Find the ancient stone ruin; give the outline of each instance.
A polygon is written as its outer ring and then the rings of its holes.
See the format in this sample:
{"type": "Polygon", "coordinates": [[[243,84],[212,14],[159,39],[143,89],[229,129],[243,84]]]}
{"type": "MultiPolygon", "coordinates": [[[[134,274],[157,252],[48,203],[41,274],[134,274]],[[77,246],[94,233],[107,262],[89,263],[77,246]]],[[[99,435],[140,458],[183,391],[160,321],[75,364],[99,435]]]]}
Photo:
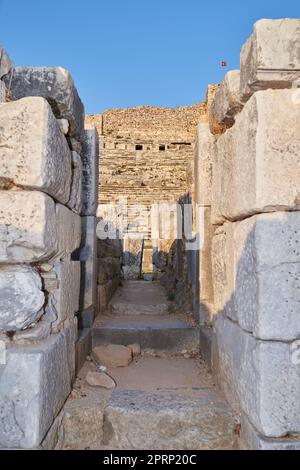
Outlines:
{"type": "Polygon", "coordinates": [[[101,115],[87,116],[69,72],[59,67],[15,67],[4,48],[0,47],[0,448],[5,449],[270,449],[300,449],[300,170],[300,19],[259,20],[241,51],[240,70],[229,71],[221,84],[208,86],[205,102],[182,108],[145,107],[110,110],[101,115]]]}

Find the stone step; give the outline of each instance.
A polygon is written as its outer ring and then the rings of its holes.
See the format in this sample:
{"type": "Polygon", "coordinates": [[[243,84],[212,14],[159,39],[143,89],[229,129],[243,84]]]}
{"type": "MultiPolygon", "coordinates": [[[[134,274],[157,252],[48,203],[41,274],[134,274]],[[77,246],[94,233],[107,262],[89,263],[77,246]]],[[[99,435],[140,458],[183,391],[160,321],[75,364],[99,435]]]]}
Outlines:
{"type": "Polygon", "coordinates": [[[97,318],[92,329],[92,341],[93,347],[112,343],[124,345],[139,343],[142,349],[153,349],[159,351],[177,351],[199,349],[199,342],[200,332],[198,327],[193,326],[186,320],[184,316],[180,317],[176,315],[172,314],[158,316],[156,315],[129,315],[112,314],[108,315],[102,315],[97,318]]]}
{"type": "Polygon", "coordinates": [[[137,390],[115,390],[112,394],[104,413],[104,426],[103,430],[104,444],[110,448],[126,450],[138,449],[157,450],[211,450],[216,449],[220,450],[233,449],[236,444],[236,437],[237,421],[231,409],[221,397],[213,390],[208,388],[201,390],[179,394],[173,391],[152,392],[137,390]]]}
{"type": "Polygon", "coordinates": [[[110,303],[109,307],[112,313],[124,315],[165,315],[171,310],[171,304],[168,300],[165,289],[158,283],[138,280],[140,281],[124,281],[123,286],[118,289],[110,303]]]}

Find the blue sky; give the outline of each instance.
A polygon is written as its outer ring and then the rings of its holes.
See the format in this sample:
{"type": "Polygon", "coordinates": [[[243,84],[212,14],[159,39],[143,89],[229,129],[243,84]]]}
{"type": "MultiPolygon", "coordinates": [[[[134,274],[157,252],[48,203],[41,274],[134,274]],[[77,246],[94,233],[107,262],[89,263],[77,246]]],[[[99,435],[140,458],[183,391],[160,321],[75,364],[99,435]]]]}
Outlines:
{"type": "Polygon", "coordinates": [[[239,67],[239,53],[241,47],[252,32],[252,25],[257,19],[264,18],[299,17],[300,7],[299,0],[210,0],[80,0],[0,0],[0,41],[7,49],[16,65],[62,65],[70,70],[86,108],[87,113],[99,113],[109,108],[145,105],[170,106],[190,105],[204,99],[207,84],[221,81],[226,71],[239,67]],[[227,70],[219,66],[222,59],[228,62],[227,70]]]}

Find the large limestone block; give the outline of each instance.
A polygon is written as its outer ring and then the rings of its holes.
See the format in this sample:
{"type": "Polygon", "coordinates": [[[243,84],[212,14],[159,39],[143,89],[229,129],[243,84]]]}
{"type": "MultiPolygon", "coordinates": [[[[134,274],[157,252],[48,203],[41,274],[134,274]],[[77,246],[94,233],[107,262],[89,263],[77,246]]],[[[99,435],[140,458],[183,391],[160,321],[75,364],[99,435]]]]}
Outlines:
{"type": "Polygon", "coordinates": [[[238,411],[242,410],[260,433],[267,437],[282,437],[290,433],[300,433],[300,403],[299,399],[300,385],[300,367],[293,363],[292,356],[293,352],[292,343],[257,340],[250,334],[241,329],[237,324],[219,314],[215,322],[216,342],[214,349],[214,366],[218,371],[218,379],[224,390],[228,400],[238,411]]]}
{"type": "Polygon", "coordinates": [[[195,182],[195,203],[202,206],[211,206],[212,179],[212,168],[214,145],[215,140],[214,136],[210,132],[208,123],[200,123],[197,128],[195,148],[195,155],[194,164],[195,168],[194,172],[195,182]]]}
{"type": "Polygon", "coordinates": [[[5,103],[6,101],[6,87],[4,82],[0,80],[0,104],[5,103]]]}
{"type": "Polygon", "coordinates": [[[58,245],[58,249],[55,255],[54,259],[61,259],[71,254],[80,247],[81,240],[81,235],[82,231],[81,224],[81,220],[80,216],[76,214],[72,211],[66,207],[60,204],[56,204],[57,232],[58,245]]]}
{"type": "Polygon", "coordinates": [[[12,64],[8,55],[6,51],[3,47],[0,46],[0,79],[5,75],[9,73],[12,68],[12,64]]]}
{"type": "Polygon", "coordinates": [[[33,97],[7,103],[0,107],[0,138],[1,142],[0,153],[0,176],[2,181],[19,186],[26,189],[34,189],[46,192],[62,203],[66,203],[69,199],[71,179],[71,154],[66,139],[62,133],[49,105],[43,98],[33,97]]]}
{"type": "Polygon", "coordinates": [[[299,310],[300,296],[299,287],[300,265],[299,236],[300,212],[278,212],[278,213],[258,215],[235,224],[234,242],[235,248],[235,307],[240,325],[245,329],[252,332],[256,337],[268,340],[291,341],[300,337],[300,325],[299,310]]]}
{"type": "Polygon", "coordinates": [[[55,263],[52,270],[42,274],[44,284],[44,288],[47,292],[47,301],[46,314],[49,314],[54,320],[52,323],[52,328],[58,328],[66,319],[70,319],[74,317],[79,308],[80,276],[80,261],[73,261],[67,259],[55,263]]]}
{"type": "Polygon", "coordinates": [[[240,100],[240,70],[233,70],[228,72],[216,93],[210,108],[210,115],[209,120],[212,133],[216,129],[224,129],[229,128],[234,124],[236,115],[242,110],[243,106],[240,100]]]}
{"type": "Polygon", "coordinates": [[[255,23],[253,33],[242,49],[240,58],[241,66],[241,74],[240,95],[243,102],[247,101],[253,93],[259,90],[271,88],[291,88],[294,80],[300,79],[300,19],[277,19],[275,20],[263,19],[255,23]]]}
{"type": "Polygon", "coordinates": [[[292,341],[300,337],[300,322],[298,305],[300,301],[299,285],[300,267],[299,235],[300,217],[300,212],[279,212],[275,213],[257,215],[240,222],[225,224],[221,232],[214,236],[212,253],[213,263],[213,276],[215,303],[216,310],[224,313],[230,318],[238,322],[243,329],[253,333],[255,337],[265,340],[292,341]]]}
{"type": "Polygon", "coordinates": [[[43,313],[43,306],[45,301],[45,297],[42,288],[42,283],[41,278],[37,271],[29,267],[21,266],[11,267],[13,266],[0,266],[0,331],[17,331],[28,327],[35,322],[39,320],[43,313]]]}
{"type": "Polygon", "coordinates": [[[214,153],[213,172],[213,196],[212,200],[213,212],[212,219],[217,225],[227,219],[232,220],[240,219],[256,213],[278,210],[298,210],[300,206],[300,173],[297,169],[300,146],[300,120],[299,107],[294,103],[293,90],[269,90],[257,92],[253,95],[237,118],[235,125],[218,139],[214,153]]]}
{"type": "Polygon", "coordinates": [[[47,260],[56,253],[58,248],[57,235],[57,227],[54,201],[47,195],[41,192],[33,191],[0,191],[0,263],[29,263],[47,260]]]}
{"type": "Polygon", "coordinates": [[[80,155],[73,151],[72,152],[72,180],[71,187],[70,198],[67,204],[70,209],[76,213],[80,213],[82,205],[82,176],[83,172],[82,163],[80,155]]]}
{"type": "Polygon", "coordinates": [[[71,390],[71,386],[74,374],[75,356],[76,323],[70,323],[68,327],[59,334],[50,336],[47,340],[28,346],[18,347],[14,345],[8,346],[6,357],[7,361],[5,365],[0,366],[0,448],[17,448],[31,449],[39,446],[59,412],[71,390]]]}
{"type": "Polygon", "coordinates": [[[86,128],[84,134],[82,157],[83,172],[82,191],[83,191],[82,198],[82,209],[81,214],[85,216],[96,216],[98,204],[98,192],[99,158],[99,138],[97,130],[94,128],[86,128]]]}
{"type": "MultiPolygon", "coordinates": [[[[15,67],[11,85],[11,89],[12,95],[15,100],[28,96],[40,96],[46,98],[49,103],[52,107],[54,113],[57,118],[63,118],[68,120],[70,125],[69,135],[80,140],[84,129],[84,107],[79,97],[71,75],[67,70],[61,67],[15,67]]],[[[7,77],[6,82],[10,80],[7,77]]]]}

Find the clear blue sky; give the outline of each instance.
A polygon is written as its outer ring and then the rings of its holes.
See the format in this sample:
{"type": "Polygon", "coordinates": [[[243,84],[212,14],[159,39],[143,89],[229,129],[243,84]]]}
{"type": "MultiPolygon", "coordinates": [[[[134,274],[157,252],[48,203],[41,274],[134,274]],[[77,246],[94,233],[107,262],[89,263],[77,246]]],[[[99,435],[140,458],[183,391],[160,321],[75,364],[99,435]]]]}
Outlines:
{"type": "Polygon", "coordinates": [[[252,31],[252,25],[259,18],[300,17],[300,0],[130,0],[0,0],[0,41],[7,49],[17,65],[62,65],[70,70],[86,108],[86,113],[98,113],[108,108],[144,105],[173,106],[190,105],[204,98],[207,84],[221,81],[225,72],[219,64],[223,59],[229,63],[227,70],[239,67],[239,50],[252,31]]]}

